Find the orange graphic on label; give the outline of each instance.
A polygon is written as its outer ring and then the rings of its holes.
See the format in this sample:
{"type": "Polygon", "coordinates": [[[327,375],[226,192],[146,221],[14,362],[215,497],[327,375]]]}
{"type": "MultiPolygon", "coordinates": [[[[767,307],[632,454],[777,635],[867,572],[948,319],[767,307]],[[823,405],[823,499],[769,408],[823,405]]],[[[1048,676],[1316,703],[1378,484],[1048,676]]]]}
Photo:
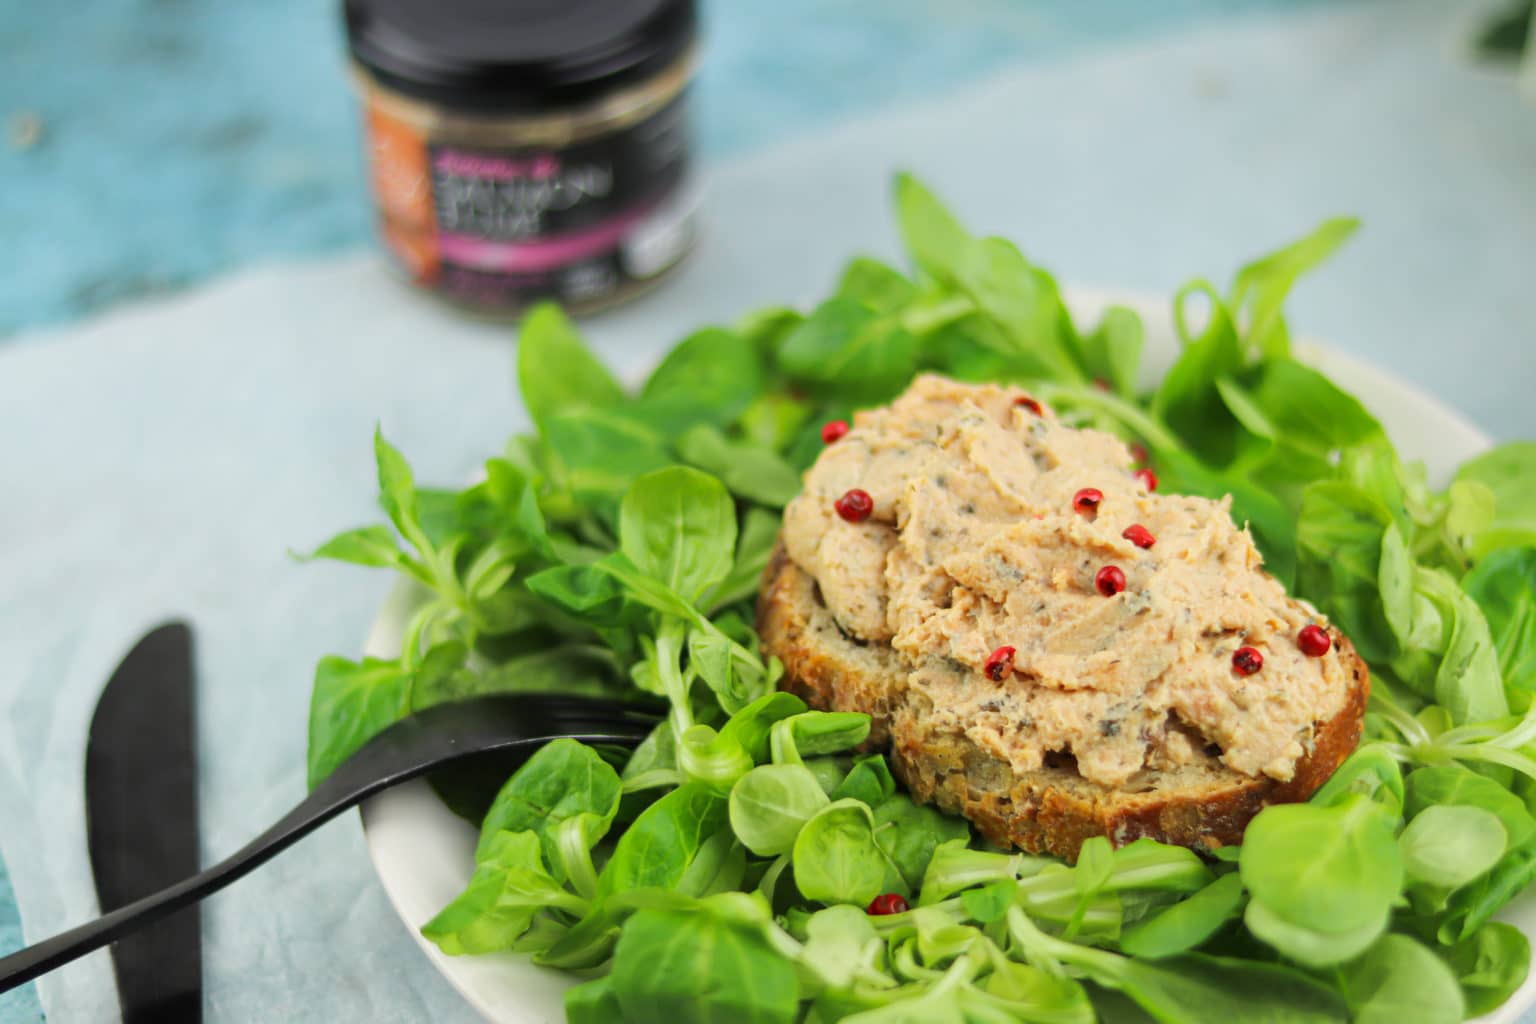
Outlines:
{"type": "Polygon", "coordinates": [[[434,207],[431,191],[427,145],[416,129],[387,115],[375,105],[369,104],[366,125],[372,181],[383,221],[382,234],[389,249],[416,280],[429,281],[436,277],[439,261],[434,207]]]}

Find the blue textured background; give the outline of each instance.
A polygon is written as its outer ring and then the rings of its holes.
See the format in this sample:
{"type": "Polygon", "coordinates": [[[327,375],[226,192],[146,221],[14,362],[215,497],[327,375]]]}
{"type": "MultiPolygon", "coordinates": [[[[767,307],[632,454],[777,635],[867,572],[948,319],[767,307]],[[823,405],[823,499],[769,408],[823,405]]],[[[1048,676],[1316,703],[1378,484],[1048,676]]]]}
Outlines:
{"type": "MultiPolygon", "coordinates": [[[[0,953],[10,952],[22,944],[21,928],[10,883],[2,864],[0,864],[0,953]]],[[[29,985],[21,989],[0,995],[0,1020],[21,1022],[43,1019],[33,986],[29,985]]]]}
{"type": "MultiPolygon", "coordinates": [[[[28,325],[71,319],[129,297],[172,290],[240,265],[338,249],[365,238],[368,227],[355,140],[355,114],[343,69],[338,4],[304,0],[214,3],[207,0],[73,0],[68,5],[14,2],[0,10],[0,119],[31,113],[42,120],[42,140],[29,149],[0,144],[0,217],[9,258],[0,280],[0,337],[28,325]]],[[[739,153],[857,113],[930,95],[1023,58],[1054,57],[1113,40],[1173,29],[1197,19],[1272,9],[1318,7],[1321,0],[1107,0],[1073,5],[994,0],[782,0],[771,3],[731,0],[706,5],[706,45],[700,92],[702,138],[707,156],[739,153]]]]}

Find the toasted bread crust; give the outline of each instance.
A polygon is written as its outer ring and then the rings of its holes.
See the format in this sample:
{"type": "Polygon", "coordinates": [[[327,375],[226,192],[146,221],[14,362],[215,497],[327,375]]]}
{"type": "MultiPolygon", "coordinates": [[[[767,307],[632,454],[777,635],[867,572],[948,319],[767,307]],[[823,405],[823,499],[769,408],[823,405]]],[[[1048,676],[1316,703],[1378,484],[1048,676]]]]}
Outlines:
{"type": "Polygon", "coordinates": [[[956,731],[936,734],[925,727],[923,709],[907,690],[902,663],[888,645],[860,643],[844,635],[818,598],[815,581],[789,559],[780,544],[769,560],[757,607],[757,626],[766,652],[778,657],[786,668],[780,685],[820,709],[865,712],[872,716],[870,746],[888,747],[893,771],[917,799],[968,818],[991,843],[1075,859],[1084,840],[1102,834],[1119,846],[1143,837],[1204,850],[1239,843],[1248,822],[1266,805],[1306,800],[1337,768],[1359,743],[1369,688],[1368,668],[1345,638],[1338,637],[1339,655],[1353,665],[1352,684],[1343,709],[1315,727],[1312,750],[1299,760],[1290,781],[1248,776],[1220,766],[1192,784],[1155,785],[1138,792],[1107,787],[1085,780],[1070,768],[1049,768],[1021,777],[956,731]]]}

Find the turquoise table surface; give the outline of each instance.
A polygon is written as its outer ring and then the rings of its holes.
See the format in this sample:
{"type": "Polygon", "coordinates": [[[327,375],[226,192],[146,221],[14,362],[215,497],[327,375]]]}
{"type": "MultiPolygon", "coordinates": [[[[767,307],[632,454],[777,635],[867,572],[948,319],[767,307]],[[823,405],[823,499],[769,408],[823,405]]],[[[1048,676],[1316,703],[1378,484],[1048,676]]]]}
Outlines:
{"type": "MultiPolygon", "coordinates": [[[[22,935],[13,892],[4,867],[0,864],[0,953],[8,952],[22,945],[22,935]]],[[[27,986],[18,990],[0,995],[0,1021],[24,1021],[39,1020],[43,1017],[33,987],[27,986]]]]}
{"type": "MultiPolygon", "coordinates": [[[[11,3],[0,14],[0,216],[8,258],[0,275],[0,345],[25,328],[70,321],[127,300],[184,288],[252,264],[281,262],[356,247],[370,232],[356,145],[355,112],[345,82],[336,4],[289,0],[242,4],[183,0],[78,0],[70,5],[11,3]]],[[[871,111],[927,100],[1016,63],[1065,60],[1115,44],[1229,19],[1302,16],[1326,0],[1102,0],[1080,4],[1023,3],[1016,0],[779,0],[773,3],[732,0],[707,6],[705,61],[699,87],[699,130],[707,160],[734,158],[871,111]]],[[[0,955],[22,944],[14,893],[0,863],[0,955]]],[[[35,992],[29,987],[0,997],[0,1023],[42,1020],[35,992]]]]}
{"type": "MultiPolygon", "coordinates": [[[[368,231],[356,142],[355,113],[345,76],[338,3],[285,0],[243,4],[205,0],[78,0],[67,5],[11,2],[0,14],[0,120],[8,123],[11,146],[0,140],[0,219],[10,258],[0,279],[0,338],[24,326],[66,320],[128,298],[177,289],[244,264],[328,251],[357,243],[368,231]],[[37,125],[35,145],[16,146],[28,121],[37,125]]],[[[992,0],[780,0],[707,2],[698,120],[706,157],[738,154],[870,109],[914,101],[1021,59],[1048,58],[1221,16],[1319,6],[1319,0],[1107,0],[1071,5],[992,0]]]]}

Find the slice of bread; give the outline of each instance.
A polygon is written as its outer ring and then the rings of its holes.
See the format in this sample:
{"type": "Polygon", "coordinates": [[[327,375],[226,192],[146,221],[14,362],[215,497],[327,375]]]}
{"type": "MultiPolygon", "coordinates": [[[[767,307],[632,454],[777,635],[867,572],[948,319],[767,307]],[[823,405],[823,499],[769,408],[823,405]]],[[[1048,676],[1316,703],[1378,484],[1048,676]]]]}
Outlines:
{"type": "Polygon", "coordinates": [[[1080,776],[1070,755],[1058,755],[1043,768],[1019,774],[1007,763],[981,750],[961,732],[935,730],[925,712],[926,697],[909,687],[903,661],[889,645],[861,642],[844,634],[822,601],[815,580],[788,558],[780,544],[769,561],[757,607],[757,625],[766,652],[780,658],[786,669],[781,685],[820,709],[865,712],[872,717],[871,748],[888,748],[892,769],[916,799],[968,818],[986,839],[1000,846],[1050,853],[1074,861],[1084,840],[1103,834],[1117,847],[1144,837],[1201,850],[1239,843],[1247,824],[1265,805],[1306,800],[1358,745],[1369,691],[1368,668],[1344,638],[1338,637],[1340,656],[1353,666],[1350,692],[1340,712],[1315,726],[1313,742],[1288,782],[1238,773],[1210,754],[1201,754],[1196,763],[1165,771],[1142,770],[1124,786],[1109,787],[1080,776]]]}

